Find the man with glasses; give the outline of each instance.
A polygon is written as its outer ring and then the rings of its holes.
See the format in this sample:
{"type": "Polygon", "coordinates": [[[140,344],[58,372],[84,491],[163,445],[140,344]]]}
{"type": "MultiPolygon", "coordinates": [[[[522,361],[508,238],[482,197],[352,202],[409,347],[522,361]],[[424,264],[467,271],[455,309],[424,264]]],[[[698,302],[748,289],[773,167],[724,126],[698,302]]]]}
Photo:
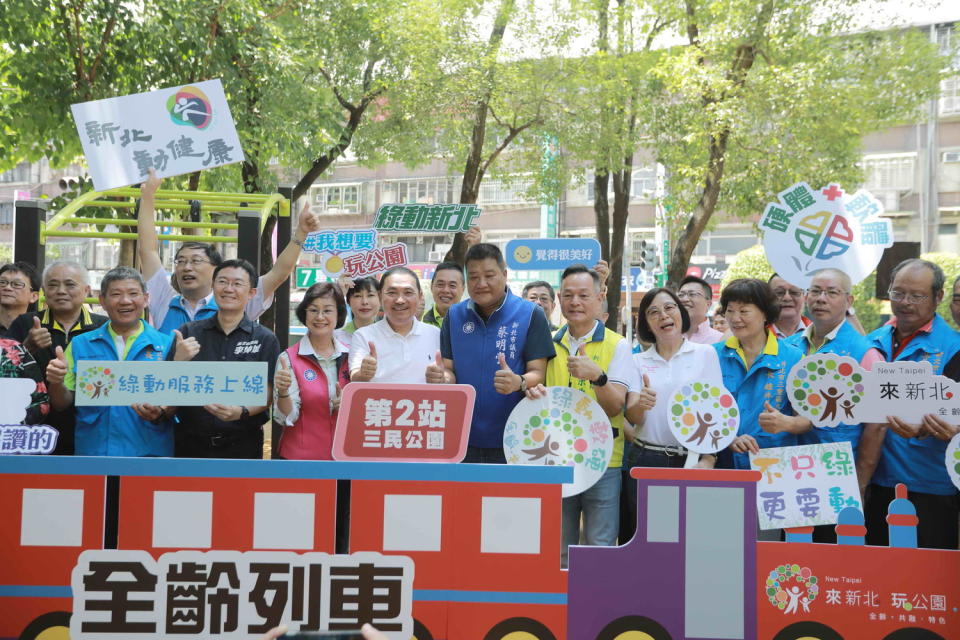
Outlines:
{"type": "Polygon", "coordinates": [[[547,319],[550,331],[555,331],[556,329],[552,322],[552,315],[556,307],[556,294],[551,284],[545,281],[534,281],[526,284],[523,289],[521,297],[534,303],[541,307],[547,319]]]}
{"type": "MultiPolygon", "coordinates": [[[[210,243],[184,242],[175,255],[174,266],[175,290],[169,273],[164,269],[159,256],[159,245],[155,215],[155,195],[161,181],[151,168],[149,178],[142,184],[138,224],[138,252],[141,272],[146,280],[150,297],[150,320],[154,327],[168,334],[186,322],[212,317],[216,312],[216,301],[211,289],[213,272],[223,259],[210,243]]],[[[319,221],[306,205],[300,215],[297,228],[289,244],[277,257],[272,269],[253,283],[255,294],[249,301],[246,312],[251,319],[256,320],[272,302],[272,295],[289,277],[295,267],[307,234],[319,229],[319,221]]]]}
{"type": "MultiPolygon", "coordinates": [[[[865,425],[859,446],[858,477],[862,488],[868,484],[865,509],[868,545],[886,545],[888,541],[887,508],[895,494],[894,489],[898,483],[905,483],[919,519],[917,534],[919,547],[956,549],[958,544],[958,517],[960,513],[960,495],[951,481],[944,463],[947,442],[932,429],[928,415],[920,424],[908,423],[895,416],[888,416],[887,424],[865,425]]],[[[930,362],[934,373],[960,381],[960,336],[935,312],[944,295],[945,275],[938,265],[922,259],[907,259],[893,268],[889,293],[893,317],[889,323],[866,336],[868,343],[879,351],[886,361],[930,362]]]]}
{"type": "Polygon", "coordinates": [[[714,344],[723,338],[723,333],[712,328],[707,313],[713,300],[713,291],[709,283],[698,277],[689,274],[681,282],[677,296],[687,312],[690,319],[690,328],[685,336],[690,342],[702,344],[714,344]]]}
{"type": "Polygon", "coordinates": [[[770,278],[768,282],[780,304],[780,314],[772,327],[778,339],[783,339],[804,331],[812,322],[802,315],[804,309],[805,297],[803,289],[791,284],[775,273],[770,278]]]}
{"type": "Polygon", "coordinates": [[[35,310],[37,301],[39,297],[40,279],[35,269],[26,262],[19,261],[6,264],[0,267],[0,337],[9,337],[9,330],[16,318],[29,311],[35,310]]]}
{"type": "MultiPolygon", "coordinates": [[[[269,382],[273,380],[275,364],[281,351],[276,336],[268,329],[250,319],[244,311],[258,292],[251,284],[256,281],[256,271],[247,260],[229,260],[221,263],[213,273],[213,293],[217,307],[216,315],[189,323],[174,331],[175,347],[168,352],[167,360],[267,362],[268,374],[265,383],[265,399],[273,397],[269,382]]],[[[176,411],[179,422],[176,435],[176,456],[203,458],[263,458],[263,426],[268,405],[244,406],[211,404],[206,406],[181,407],[176,411]]]]}

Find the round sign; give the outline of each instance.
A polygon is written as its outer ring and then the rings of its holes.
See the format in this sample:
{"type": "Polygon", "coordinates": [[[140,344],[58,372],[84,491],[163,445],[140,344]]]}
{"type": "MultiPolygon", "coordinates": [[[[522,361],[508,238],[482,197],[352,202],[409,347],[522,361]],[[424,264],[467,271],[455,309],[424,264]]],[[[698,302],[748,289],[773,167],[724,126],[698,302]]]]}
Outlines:
{"type": "Polygon", "coordinates": [[[946,449],[945,460],[948,473],[955,486],[960,490],[960,432],[950,440],[946,449]]]}
{"type": "Polygon", "coordinates": [[[509,464],[548,465],[569,465],[575,467],[573,484],[563,484],[562,497],[574,496],[588,489],[601,477],[610,461],[613,449],[613,432],[607,415],[595,400],[581,391],[566,387],[548,387],[545,397],[534,399],[524,398],[511,412],[504,431],[504,453],[509,464]]]}
{"type": "Polygon", "coordinates": [[[824,353],[807,357],[793,367],[788,377],[787,386],[791,404],[799,415],[806,417],[819,427],[834,427],[843,422],[852,423],[858,422],[856,415],[857,405],[863,400],[865,392],[865,383],[862,370],[856,360],[848,357],[824,353]]]}
{"type": "Polygon", "coordinates": [[[727,447],[737,435],[739,425],[740,413],[734,396],[721,385],[707,382],[694,382],[681,385],[670,395],[669,424],[671,431],[679,444],[696,453],[709,454],[717,452],[727,447]]]}

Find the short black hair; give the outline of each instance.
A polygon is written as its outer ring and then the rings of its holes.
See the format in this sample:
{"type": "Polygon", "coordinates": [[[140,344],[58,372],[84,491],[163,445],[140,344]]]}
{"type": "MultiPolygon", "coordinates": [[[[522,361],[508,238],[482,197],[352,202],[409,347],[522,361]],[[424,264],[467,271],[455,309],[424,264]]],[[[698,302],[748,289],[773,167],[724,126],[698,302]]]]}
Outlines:
{"type": "Polygon", "coordinates": [[[408,275],[412,277],[416,285],[418,293],[422,293],[419,277],[416,273],[407,267],[403,266],[394,266],[383,273],[379,282],[378,291],[382,293],[383,288],[388,277],[397,274],[408,275]]]}
{"type": "Polygon", "coordinates": [[[8,272],[21,273],[27,277],[32,291],[38,291],[42,285],[40,276],[34,266],[24,261],[17,261],[5,264],[0,269],[0,275],[8,272]]]}
{"type": "Polygon", "coordinates": [[[773,323],[778,319],[780,312],[780,305],[778,300],[769,284],[758,279],[752,278],[742,278],[731,281],[722,291],[720,299],[720,311],[725,315],[730,302],[738,302],[742,304],[753,304],[759,308],[764,315],[767,323],[773,323]]]}
{"type": "Polygon", "coordinates": [[[188,241],[183,243],[177,250],[175,254],[174,259],[178,257],[181,251],[185,249],[198,249],[203,251],[210,262],[215,266],[219,266],[223,261],[222,257],[212,244],[192,241],[188,241]]]}
{"type": "Polygon", "coordinates": [[[215,280],[220,272],[227,268],[240,268],[247,272],[250,282],[250,288],[257,288],[258,276],[254,267],[250,262],[244,259],[232,259],[224,261],[217,265],[213,273],[213,279],[215,280]]]}
{"type": "Polygon", "coordinates": [[[713,290],[709,283],[708,283],[702,278],[692,275],[688,275],[681,280],[678,290],[688,283],[695,283],[701,286],[704,292],[704,296],[708,303],[713,301],[713,290]]]}
{"type": "Polygon", "coordinates": [[[376,293],[379,293],[379,282],[377,278],[373,276],[366,276],[364,277],[353,279],[353,286],[347,291],[346,298],[347,303],[354,295],[358,295],[363,291],[368,291],[376,293]]]}
{"type": "Polygon", "coordinates": [[[455,262],[447,261],[438,264],[435,268],[431,278],[431,282],[435,279],[440,271],[447,270],[456,271],[461,277],[461,282],[465,282],[463,271],[463,267],[455,262]]]}
{"type": "Polygon", "coordinates": [[[297,317],[301,324],[306,325],[306,310],[316,299],[328,297],[332,298],[335,304],[337,312],[337,317],[336,328],[341,328],[345,322],[347,317],[346,306],[344,299],[339,287],[333,283],[327,282],[321,282],[313,285],[307,289],[302,300],[298,305],[295,312],[297,317]]]}
{"type": "Polygon", "coordinates": [[[654,298],[661,293],[666,293],[671,297],[677,306],[682,319],[681,326],[682,333],[687,333],[690,328],[690,320],[689,315],[686,309],[681,303],[675,292],[671,289],[664,287],[660,287],[648,290],[643,297],[638,307],[636,332],[641,341],[648,343],[654,343],[656,340],[655,336],[650,327],[646,317],[646,312],[653,302],[654,298]]]}
{"type": "Polygon", "coordinates": [[[466,253],[464,265],[466,266],[473,261],[480,261],[488,259],[493,259],[501,269],[506,269],[506,265],[501,251],[496,245],[489,243],[479,243],[470,247],[466,253]]]}
{"type": "MultiPolygon", "coordinates": [[[[562,272],[560,280],[561,284],[565,278],[569,276],[584,273],[590,275],[598,292],[602,290],[603,283],[599,273],[583,264],[574,264],[569,266],[562,272]]],[[[525,286],[524,291],[525,293],[528,287],[550,285],[542,281],[539,283],[532,283],[525,286]]]]}
{"type": "MultiPolygon", "coordinates": [[[[545,281],[540,280],[527,283],[523,288],[522,292],[522,296],[526,296],[529,290],[535,288],[546,288],[550,295],[551,299],[555,299],[556,295],[554,290],[551,284],[545,281]]],[[[566,272],[563,273],[566,275],[566,272]]]]}

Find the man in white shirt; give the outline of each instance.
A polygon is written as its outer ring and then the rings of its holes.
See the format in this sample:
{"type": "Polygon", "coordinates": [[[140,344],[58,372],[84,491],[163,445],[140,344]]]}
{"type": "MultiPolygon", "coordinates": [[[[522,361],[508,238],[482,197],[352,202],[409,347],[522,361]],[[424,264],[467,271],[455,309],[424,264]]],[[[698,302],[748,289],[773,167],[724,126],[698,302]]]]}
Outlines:
{"type": "Polygon", "coordinates": [[[428,366],[440,364],[440,331],[437,327],[423,323],[415,317],[422,293],[417,275],[407,267],[394,267],[385,272],[379,283],[379,290],[384,313],[383,319],[371,325],[359,329],[353,334],[349,361],[351,382],[410,383],[426,383],[426,370],[428,366]]]}

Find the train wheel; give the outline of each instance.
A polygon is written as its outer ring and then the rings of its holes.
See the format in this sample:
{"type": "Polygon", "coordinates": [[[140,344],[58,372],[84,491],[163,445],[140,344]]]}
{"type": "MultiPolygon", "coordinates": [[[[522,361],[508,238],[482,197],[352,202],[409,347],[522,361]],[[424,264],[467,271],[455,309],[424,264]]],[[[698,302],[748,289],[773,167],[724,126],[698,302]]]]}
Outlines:
{"type": "Polygon", "coordinates": [[[496,625],[484,636],[484,640],[556,640],[554,634],[543,624],[530,618],[518,617],[505,620],[496,625]]]}
{"type": "Polygon", "coordinates": [[[414,619],[414,634],[410,640],[434,640],[432,635],[423,623],[416,619],[414,619]]]}
{"type": "Polygon", "coordinates": [[[620,618],[606,625],[597,637],[597,640],[671,640],[670,634],[657,622],[647,617],[634,615],[620,618]]]}
{"type": "Polygon", "coordinates": [[[883,640],[944,640],[943,636],[929,630],[920,628],[906,628],[895,631],[889,635],[885,636],[883,640]]]}
{"type": "Polygon", "coordinates": [[[808,621],[793,623],[782,630],[775,636],[773,640],[844,640],[841,635],[829,627],[820,623],[808,621]]]}
{"type": "Polygon", "coordinates": [[[17,640],[69,640],[69,627],[71,614],[68,612],[52,612],[41,615],[25,627],[19,636],[17,640]]]}

